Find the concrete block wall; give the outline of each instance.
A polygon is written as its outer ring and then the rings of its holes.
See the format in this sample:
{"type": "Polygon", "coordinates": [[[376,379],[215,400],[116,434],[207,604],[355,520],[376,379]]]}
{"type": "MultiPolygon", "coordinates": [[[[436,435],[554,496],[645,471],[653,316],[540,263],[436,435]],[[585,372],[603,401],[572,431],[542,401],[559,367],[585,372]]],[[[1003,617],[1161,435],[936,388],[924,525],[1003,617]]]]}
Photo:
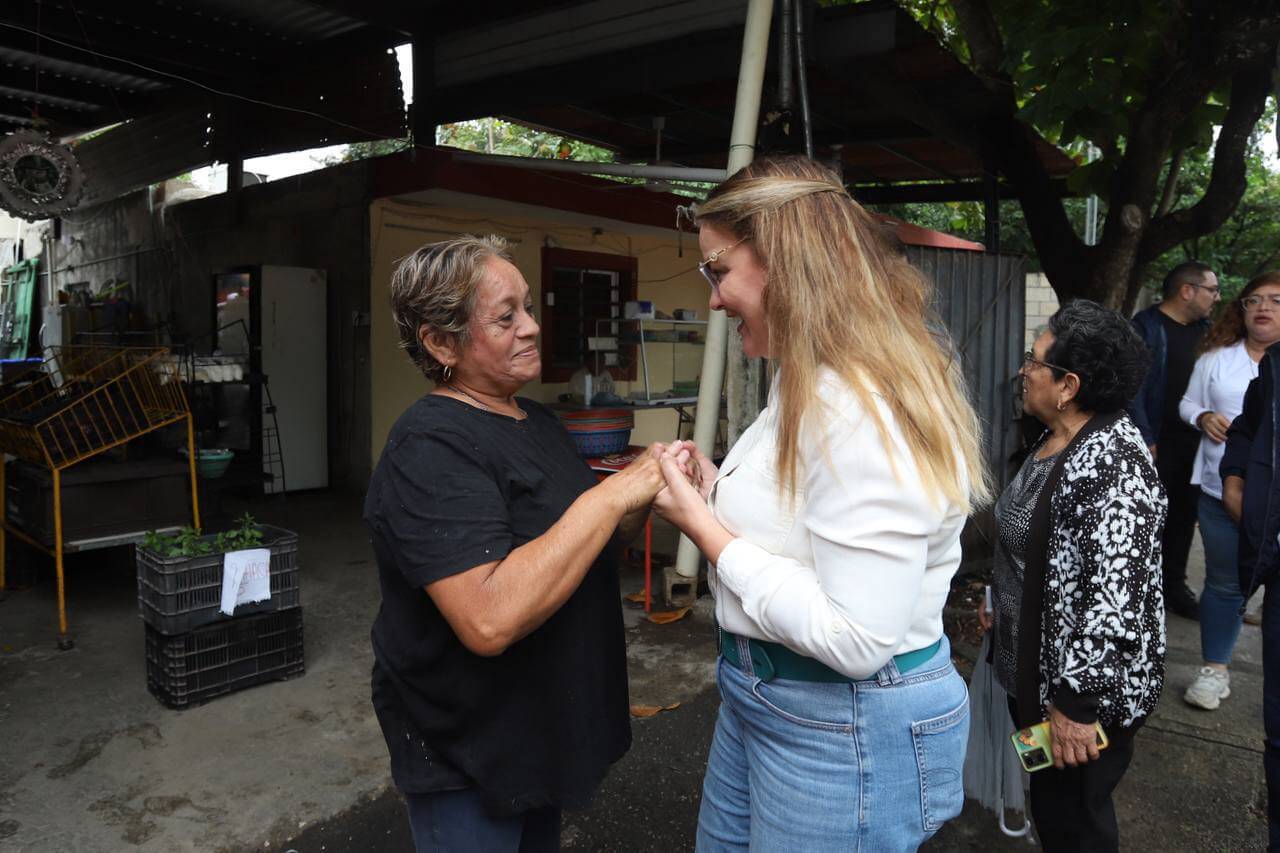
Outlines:
{"type": "Polygon", "coordinates": [[[1025,336],[1025,349],[1030,350],[1040,328],[1046,324],[1049,318],[1059,307],[1058,297],[1052,288],[1047,277],[1042,273],[1028,273],[1026,277],[1025,293],[1026,307],[1025,336]]]}

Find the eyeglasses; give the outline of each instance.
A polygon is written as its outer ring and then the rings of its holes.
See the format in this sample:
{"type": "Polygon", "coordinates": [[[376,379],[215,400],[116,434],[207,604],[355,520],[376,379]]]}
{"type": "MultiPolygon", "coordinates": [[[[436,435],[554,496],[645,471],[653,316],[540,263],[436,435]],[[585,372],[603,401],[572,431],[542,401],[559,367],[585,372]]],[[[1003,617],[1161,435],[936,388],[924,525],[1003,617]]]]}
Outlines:
{"type": "Polygon", "coordinates": [[[1032,351],[1026,351],[1023,355],[1023,360],[1022,365],[1024,368],[1029,365],[1036,365],[1045,367],[1065,373],[1075,373],[1080,376],[1079,371],[1074,371],[1064,367],[1041,360],[1036,358],[1032,351]]]}
{"type": "Polygon", "coordinates": [[[1267,296],[1263,296],[1254,294],[1243,298],[1241,302],[1246,310],[1255,310],[1267,301],[1271,308],[1280,308],[1280,294],[1271,294],[1267,296]]]}
{"type": "Polygon", "coordinates": [[[703,261],[698,266],[698,270],[708,282],[713,291],[717,292],[720,284],[720,273],[710,268],[711,264],[715,263],[722,255],[744,242],[746,238],[741,238],[733,243],[713,252],[703,261]]]}
{"type": "Polygon", "coordinates": [[[1208,291],[1215,295],[1219,294],[1221,290],[1220,285],[1214,285],[1212,286],[1200,284],[1192,282],[1185,282],[1194,288],[1203,289],[1208,291]]]}

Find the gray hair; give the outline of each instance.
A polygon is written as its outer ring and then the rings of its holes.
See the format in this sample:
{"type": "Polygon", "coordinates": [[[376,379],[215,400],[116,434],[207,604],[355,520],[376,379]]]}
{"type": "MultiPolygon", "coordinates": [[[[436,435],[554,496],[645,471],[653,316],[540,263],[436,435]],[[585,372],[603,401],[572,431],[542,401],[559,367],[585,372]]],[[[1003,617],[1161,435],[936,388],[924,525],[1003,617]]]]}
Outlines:
{"type": "Polygon", "coordinates": [[[465,344],[469,336],[469,324],[474,309],[477,289],[488,259],[494,257],[512,261],[506,240],[496,235],[477,236],[465,235],[454,239],[425,245],[399,261],[390,281],[390,298],[393,317],[398,329],[400,346],[427,378],[435,382],[442,382],[444,366],[431,355],[421,343],[419,331],[423,325],[451,337],[460,345],[465,344]]]}
{"type": "Polygon", "coordinates": [[[1048,329],[1056,338],[1043,359],[1052,366],[1054,377],[1060,379],[1067,371],[1076,373],[1080,380],[1080,388],[1075,400],[1083,411],[1108,414],[1120,410],[1135,397],[1147,375],[1151,362],[1149,350],[1130,322],[1116,311],[1086,299],[1075,299],[1063,306],[1049,318],[1048,329]]]}

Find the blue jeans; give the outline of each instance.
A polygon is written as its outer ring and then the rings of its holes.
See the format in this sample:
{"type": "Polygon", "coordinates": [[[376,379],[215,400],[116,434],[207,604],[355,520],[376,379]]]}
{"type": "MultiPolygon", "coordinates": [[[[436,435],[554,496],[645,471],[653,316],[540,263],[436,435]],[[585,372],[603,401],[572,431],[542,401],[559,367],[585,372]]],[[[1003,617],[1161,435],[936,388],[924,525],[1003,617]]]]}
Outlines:
{"type": "Polygon", "coordinates": [[[479,792],[475,788],[424,794],[404,793],[416,853],[469,853],[474,850],[489,853],[540,853],[560,850],[561,809],[553,807],[537,809],[511,816],[496,816],[487,809],[479,792]]]}
{"type": "Polygon", "coordinates": [[[938,653],[903,677],[892,661],[870,679],[849,683],[822,683],[775,679],[765,683],[753,673],[745,641],[740,648],[741,670],[721,657],[717,666],[721,702],[704,783],[697,835],[698,851],[750,850],[839,851],[859,850],[886,853],[915,850],[963,807],[962,771],[969,724],[968,688],[951,664],[949,643],[944,636],[938,653]]]}
{"type": "Polygon", "coordinates": [[[1205,557],[1206,573],[1204,590],[1200,600],[1200,629],[1203,661],[1211,663],[1228,665],[1242,625],[1241,609],[1244,601],[1240,588],[1237,569],[1238,529],[1220,500],[1202,492],[1199,499],[1198,516],[1205,557]]]}

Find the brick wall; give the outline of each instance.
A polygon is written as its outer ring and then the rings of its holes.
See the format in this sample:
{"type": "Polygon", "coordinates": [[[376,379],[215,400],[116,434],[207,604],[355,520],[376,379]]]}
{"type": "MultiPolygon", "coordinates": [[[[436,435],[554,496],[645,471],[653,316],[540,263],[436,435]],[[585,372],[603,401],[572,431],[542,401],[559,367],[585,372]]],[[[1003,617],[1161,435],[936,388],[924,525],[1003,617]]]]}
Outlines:
{"type": "Polygon", "coordinates": [[[1025,338],[1025,349],[1030,350],[1040,328],[1046,324],[1049,318],[1059,307],[1058,299],[1047,278],[1043,273],[1028,273],[1026,277],[1025,292],[1026,307],[1025,338]]]}

